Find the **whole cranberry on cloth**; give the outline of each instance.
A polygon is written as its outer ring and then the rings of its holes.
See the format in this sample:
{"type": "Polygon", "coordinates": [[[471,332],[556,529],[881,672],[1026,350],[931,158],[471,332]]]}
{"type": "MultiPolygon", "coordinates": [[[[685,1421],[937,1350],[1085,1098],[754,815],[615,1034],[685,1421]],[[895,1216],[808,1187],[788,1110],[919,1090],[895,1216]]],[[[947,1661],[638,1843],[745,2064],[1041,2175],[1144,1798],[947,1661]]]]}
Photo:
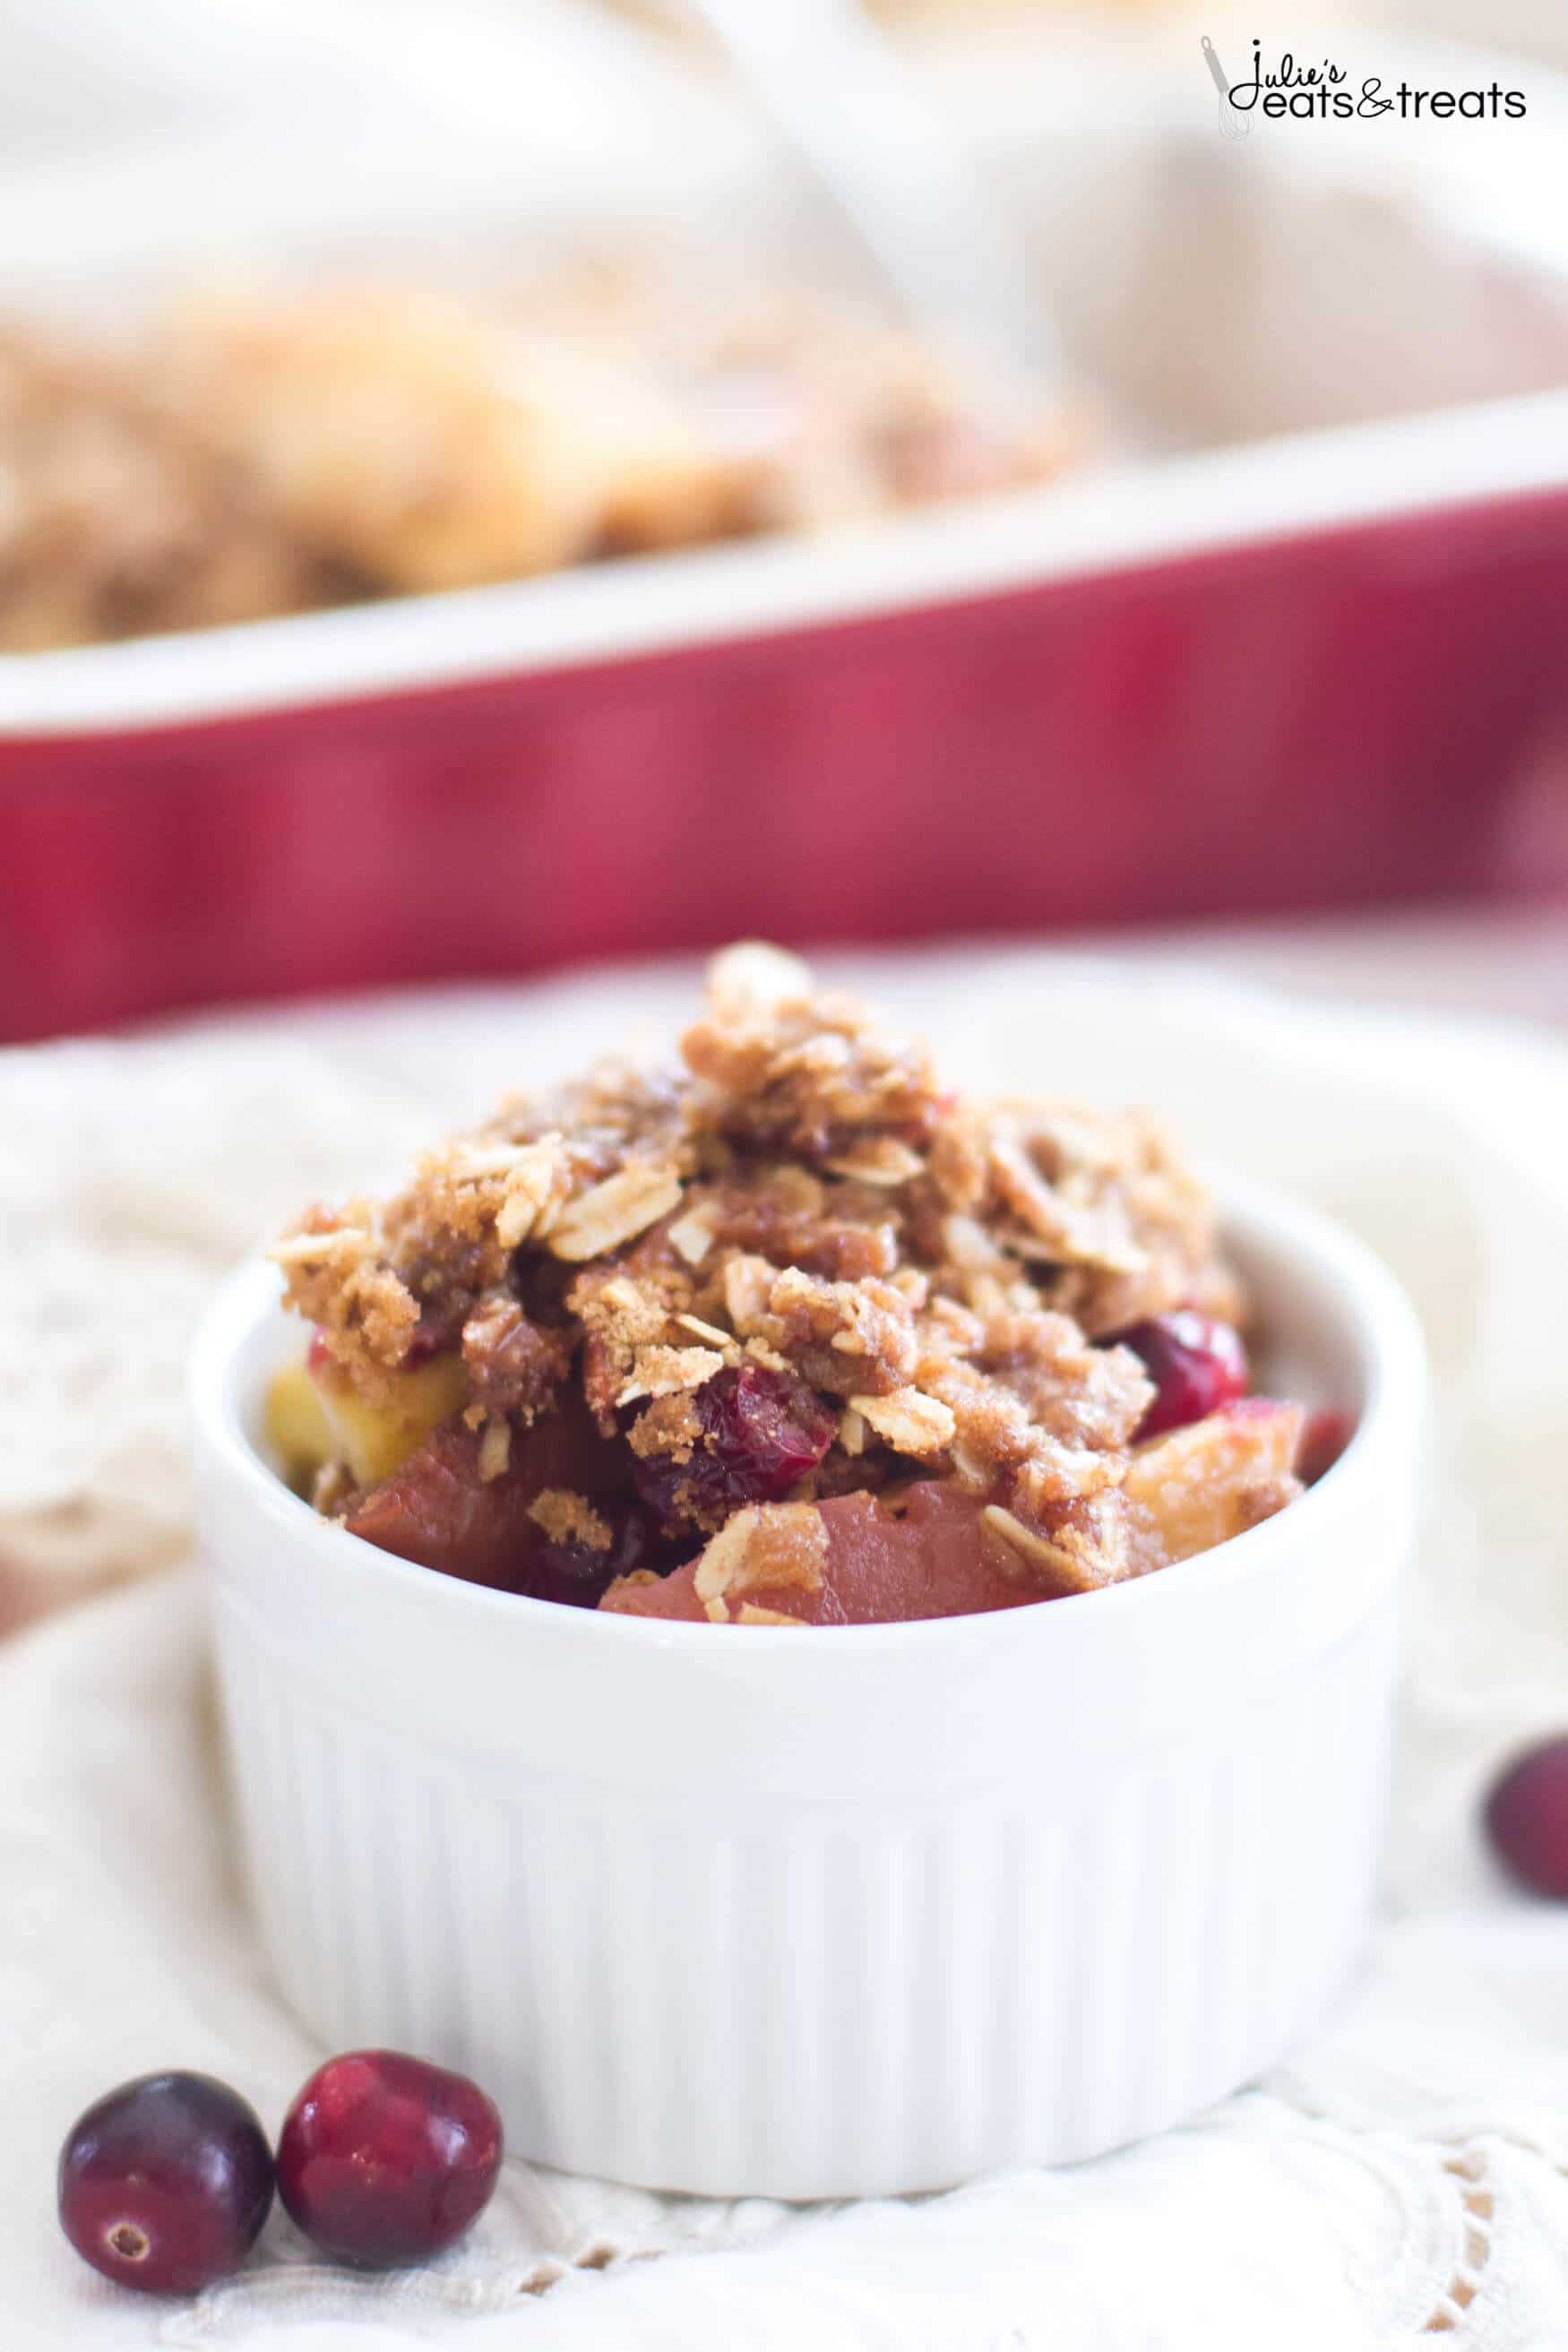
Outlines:
{"type": "Polygon", "coordinates": [[[501,2118],[488,2095],[468,2078],[403,2053],[371,2049],[333,2057],[307,2080],[289,2109],[278,2146],[278,2188],[284,2206],[297,2225],[333,2259],[365,2269],[395,2268],[429,2259],[459,2238],[489,2200],[503,2156],[501,2118]]]}
{"type": "Polygon", "coordinates": [[[1568,1736],[1560,1736],[1517,1754],[1495,1780],[1485,1805],[1485,1823],[1493,1848],[1512,1876],[1533,1892],[1568,1902],[1568,1736]]]}
{"type": "Polygon", "coordinates": [[[247,2103],[224,2083],[204,2074],[163,2071],[121,2084],[86,2110],[68,2134],[59,2158],[58,2190],[60,2224],[77,2252],[105,2276],[142,2293],[190,2295],[237,2270],[253,2245],[273,2201],[273,2159],[258,2119],[247,2103]]]}

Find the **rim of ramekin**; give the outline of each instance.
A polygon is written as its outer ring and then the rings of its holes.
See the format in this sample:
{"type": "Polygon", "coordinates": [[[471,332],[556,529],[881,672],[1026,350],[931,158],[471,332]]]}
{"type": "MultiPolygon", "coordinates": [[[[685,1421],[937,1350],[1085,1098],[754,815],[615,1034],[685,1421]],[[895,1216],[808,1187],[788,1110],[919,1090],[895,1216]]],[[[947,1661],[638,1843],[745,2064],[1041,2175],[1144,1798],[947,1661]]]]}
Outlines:
{"type": "MultiPolygon", "coordinates": [[[[1222,1228],[1239,1225],[1261,1255],[1276,1247],[1314,1276],[1348,1309],[1363,1371],[1365,1397],[1350,1443],[1331,1469],[1289,1507],[1240,1535],[1149,1576],[1036,1604],[1034,1610],[1145,1611],[1262,1574],[1281,1550],[1307,1547],[1352,1478],[1369,1475],[1378,1456],[1395,1463],[1420,1423],[1426,1395],[1426,1355],[1419,1320],[1402,1286],[1373,1250],[1330,1215],[1267,1186],[1227,1176],[1215,1182],[1222,1228]]],[[[719,1629],[692,1622],[579,1609],[463,1581],[380,1549],[321,1516],[286,1485],[243,1429],[234,1360],[264,1318],[278,1310],[280,1276],[268,1260],[252,1258],[221,1285],[199,1326],[189,1358],[188,1397],[194,1437],[292,1543],[317,1547],[325,1573],[347,1572],[379,1580],[435,1609],[469,1612],[474,1625],[549,1623],[553,1638],[626,1642],[712,1644],[719,1629]]],[[[936,1618],[808,1629],[866,1654],[945,1643],[970,1645],[1016,1636],[1018,1609],[936,1618]]],[[[821,1643],[795,1642],[796,1628],[750,1625],[723,1628],[725,1635],[783,1647],[785,1654],[821,1656],[821,1643]]]]}

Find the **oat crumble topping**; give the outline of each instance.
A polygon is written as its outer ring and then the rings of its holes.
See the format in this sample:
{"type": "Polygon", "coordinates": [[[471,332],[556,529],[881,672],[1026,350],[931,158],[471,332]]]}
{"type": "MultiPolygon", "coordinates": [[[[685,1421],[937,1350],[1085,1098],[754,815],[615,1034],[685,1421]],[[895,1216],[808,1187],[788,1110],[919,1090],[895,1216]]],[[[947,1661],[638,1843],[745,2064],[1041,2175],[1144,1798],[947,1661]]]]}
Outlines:
{"type": "MultiPolygon", "coordinates": [[[[662,1542],[695,1568],[695,1599],[714,1620],[797,1622],[792,1597],[823,1593],[829,1534],[851,1501],[888,1527],[918,1481],[967,1500],[995,1573],[1037,1595],[1091,1590],[1174,1557],[1160,1514],[1196,1528],[1194,1493],[1221,1476],[1229,1532],[1291,1500],[1300,1413],[1282,1405],[1222,1430],[1207,1418],[1163,1441],[1143,1434],[1156,1391],[1142,1356],[1116,1336],[1184,1308],[1240,1322],[1245,1302],[1216,1246],[1213,1205],[1152,1118],[1053,1100],[965,1101],[939,1081],[924,1046],[885,1033],[854,1000],[820,991],[795,957],[747,944],[715,960],[705,1009],[681,1039],[679,1070],[650,1075],[611,1062],[545,1101],[510,1098],[486,1125],[428,1153],[392,1199],[309,1209],[277,1246],[288,1304],[314,1325],[326,1381],[371,1414],[388,1411],[418,1365],[459,1350],[479,1473],[494,1512],[524,1488],[531,1449],[548,1440],[577,1474],[535,1485],[524,1507],[533,1540],[608,1555],[621,1538],[605,1465],[654,1502],[662,1542]],[[775,1486],[735,1487],[731,1455],[742,1444],[776,1450],[775,1486]]],[[[659,1580],[639,1560],[615,1588],[634,1601],[659,1580]]],[[[321,1490],[353,1527],[356,1499],[340,1473],[321,1490]]],[[[374,1493],[366,1528],[380,1527],[406,1464],[374,1493]]]]}

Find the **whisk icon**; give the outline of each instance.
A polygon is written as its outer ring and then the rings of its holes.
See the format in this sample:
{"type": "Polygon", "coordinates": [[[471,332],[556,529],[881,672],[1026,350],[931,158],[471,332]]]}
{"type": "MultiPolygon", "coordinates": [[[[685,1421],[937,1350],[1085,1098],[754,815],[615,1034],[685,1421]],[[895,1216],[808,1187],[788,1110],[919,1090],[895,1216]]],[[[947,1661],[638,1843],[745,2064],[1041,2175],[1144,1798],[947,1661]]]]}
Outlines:
{"type": "Polygon", "coordinates": [[[1218,126],[1222,135],[1232,140],[1239,140],[1248,136],[1251,127],[1250,115],[1237,110],[1230,102],[1228,81],[1211,39],[1205,36],[1201,37],[1201,46],[1210,75],[1219,93],[1217,113],[1218,126]]]}

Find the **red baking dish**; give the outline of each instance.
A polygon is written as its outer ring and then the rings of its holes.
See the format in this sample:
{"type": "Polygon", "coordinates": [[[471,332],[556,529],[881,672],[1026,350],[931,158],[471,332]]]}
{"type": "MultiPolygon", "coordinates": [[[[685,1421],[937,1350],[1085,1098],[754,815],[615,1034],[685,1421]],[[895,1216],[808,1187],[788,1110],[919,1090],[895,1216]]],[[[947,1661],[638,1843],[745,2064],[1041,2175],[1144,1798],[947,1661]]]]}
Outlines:
{"type": "Polygon", "coordinates": [[[1511,248],[1494,218],[1469,242],[1294,151],[1223,152],[1198,90],[1166,149],[1145,125],[1134,194],[1125,137],[1079,152],[1075,184],[1118,187],[1125,303],[1097,304],[1087,263],[1055,286],[1073,341],[1127,415],[1151,419],[1164,352],[1166,454],[1138,453],[1057,487],[840,534],[626,562],[530,583],[125,646],[0,659],[0,1036],[20,1040],[217,999],[516,970],[760,932],[798,941],[1060,927],[1440,896],[1568,879],[1568,332],[1552,256],[1511,248]],[[1277,257],[1354,252],[1354,297],[1326,308],[1277,257]],[[1182,218],[1208,237],[1205,270],[1180,277],[1182,218]],[[1163,303],[1157,223],[1173,241],[1163,303]]]}

